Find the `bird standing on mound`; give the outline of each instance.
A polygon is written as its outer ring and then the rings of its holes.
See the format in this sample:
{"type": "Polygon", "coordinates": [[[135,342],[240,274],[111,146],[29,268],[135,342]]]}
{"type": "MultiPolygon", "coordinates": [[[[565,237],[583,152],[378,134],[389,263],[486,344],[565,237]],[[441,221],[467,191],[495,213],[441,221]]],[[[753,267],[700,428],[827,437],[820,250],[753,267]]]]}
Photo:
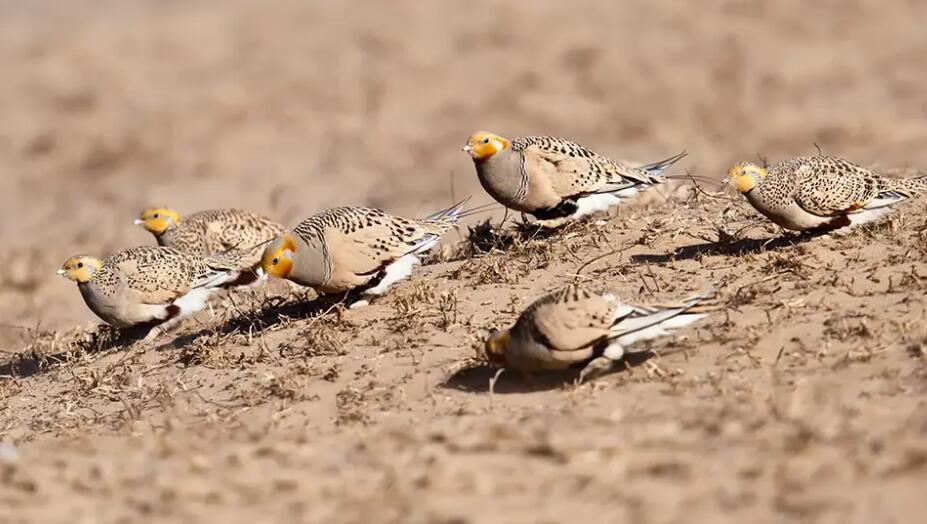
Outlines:
{"type": "Polygon", "coordinates": [[[171,248],[144,246],[118,252],[102,260],[86,255],[74,255],[64,263],[58,274],[78,283],[78,287],[88,307],[105,322],[122,329],[143,325],[154,325],[144,340],[151,340],[183,319],[203,309],[209,296],[223,286],[235,281],[239,276],[240,271],[233,262],[211,259],[180,252],[171,248]]]}
{"type": "Polygon", "coordinates": [[[706,292],[676,304],[652,306],[625,305],[612,293],[594,292],[571,285],[540,298],[527,307],[512,327],[492,334],[485,343],[485,355],[490,362],[523,371],[556,370],[582,366],[579,381],[608,370],[625,355],[626,348],[637,341],[668,335],[670,330],[688,325],[704,317],[700,309],[703,301],[712,297],[714,293],[706,292]]]}
{"type": "Polygon", "coordinates": [[[342,207],[326,210],[309,217],[294,228],[268,245],[263,254],[262,267],[266,274],[287,279],[326,294],[354,292],[370,295],[382,295],[394,283],[408,276],[420,261],[418,256],[432,248],[443,234],[455,226],[463,208],[465,201],[423,219],[407,219],[391,215],[377,209],[362,207],[342,207]]]}
{"type": "Polygon", "coordinates": [[[632,167],[597,154],[573,142],[564,139],[542,136],[519,137],[511,140],[486,131],[480,131],[471,135],[463,149],[472,156],[481,185],[493,198],[508,208],[530,214],[536,218],[539,225],[552,228],[599,211],[604,211],[641,191],[663,182],[661,175],[666,169],[686,156],[685,152],[659,162],[638,167],[632,167]]]}
{"type": "Polygon", "coordinates": [[[822,155],[789,159],[766,167],[747,162],[739,163],[729,170],[730,181],[739,192],[743,194],[755,209],[783,228],[797,231],[846,233],[856,226],[881,219],[893,212],[896,205],[927,190],[927,177],[903,178],[892,178],[884,176],[839,158],[822,155]]]}
{"type": "Polygon", "coordinates": [[[176,249],[183,252],[203,256],[215,256],[233,253],[235,258],[241,262],[241,267],[253,270],[242,275],[242,281],[238,285],[247,284],[257,279],[260,262],[266,243],[283,234],[286,230],[283,226],[261,215],[252,212],[236,209],[221,209],[201,211],[181,219],[180,213],[172,209],[160,207],[152,207],[143,211],[134,223],[143,227],[154,235],[159,245],[176,249]]]}

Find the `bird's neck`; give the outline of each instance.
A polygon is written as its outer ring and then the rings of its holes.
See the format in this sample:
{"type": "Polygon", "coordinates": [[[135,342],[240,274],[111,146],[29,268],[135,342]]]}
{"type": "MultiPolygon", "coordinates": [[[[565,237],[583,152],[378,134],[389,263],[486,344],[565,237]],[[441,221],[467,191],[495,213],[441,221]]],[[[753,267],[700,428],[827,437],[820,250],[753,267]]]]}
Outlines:
{"type": "Polygon", "coordinates": [[[506,149],[485,160],[476,162],[476,166],[478,177],[482,186],[493,198],[502,203],[508,205],[516,203],[523,197],[524,177],[524,157],[518,152],[506,149]]]}

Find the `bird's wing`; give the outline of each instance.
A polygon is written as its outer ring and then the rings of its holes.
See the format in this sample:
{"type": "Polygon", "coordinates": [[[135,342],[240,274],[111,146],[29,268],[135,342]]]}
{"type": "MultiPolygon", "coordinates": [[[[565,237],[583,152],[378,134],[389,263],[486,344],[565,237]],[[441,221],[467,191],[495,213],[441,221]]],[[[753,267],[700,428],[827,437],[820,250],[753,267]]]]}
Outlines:
{"type": "Polygon", "coordinates": [[[525,141],[524,150],[527,173],[546,177],[554,191],[563,199],[601,192],[615,193],[636,186],[649,186],[662,182],[657,176],[668,167],[683,157],[684,153],[647,166],[633,167],[621,162],[609,159],[569,140],[551,137],[530,137],[525,141]]]}
{"type": "Polygon", "coordinates": [[[333,269],[339,271],[347,271],[356,275],[372,275],[402,256],[415,250],[421,242],[426,241],[435,229],[431,221],[409,219],[393,216],[373,208],[336,208],[317,221],[323,233],[330,255],[333,269]]]}
{"type": "Polygon", "coordinates": [[[615,304],[601,295],[584,290],[575,286],[569,286],[543,297],[531,305],[523,314],[518,321],[523,326],[514,328],[525,330],[538,341],[553,351],[564,352],[587,350],[597,342],[608,337],[615,313],[615,304]]]}
{"type": "Polygon", "coordinates": [[[125,255],[110,263],[122,274],[128,289],[136,293],[139,300],[146,304],[168,304],[190,291],[192,278],[192,273],[190,268],[180,262],[181,258],[180,253],[169,248],[139,249],[121,253],[125,255]]]}
{"type": "Polygon", "coordinates": [[[871,171],[838,158],[828,157],[811,157],[794,170],[794,174],[799,180],[794,197],[795,202],[808,213],[823,217],[835,216],[858,212],[894,204],[908,197],[891,190],[885,178],[871,171]]]}

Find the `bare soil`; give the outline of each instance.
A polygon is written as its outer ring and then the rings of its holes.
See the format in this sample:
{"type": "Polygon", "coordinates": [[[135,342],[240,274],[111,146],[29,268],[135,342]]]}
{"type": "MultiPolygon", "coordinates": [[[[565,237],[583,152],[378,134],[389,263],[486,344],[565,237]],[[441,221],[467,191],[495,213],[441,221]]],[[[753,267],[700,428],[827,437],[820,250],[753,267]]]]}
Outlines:
{"type": "Polygon", "coordinates": [[[460,145],[481,127],[509,135],[540,133],[569,137],[612,157],[651,161],[688,149],[682,169],[717,179],[734,161],[826,152],[903,176],[927,165],[926,3],[858,1],[555,2],[298,2],[89,0],[0,2],[0,203],[0,522],[575,522],[913,522],[927,511],[927,211],[923,200],[910,202],[888,222],[842,237],[796,238],[760,219],[741,197],[718,187],[655,193],[619,210],[605,225],[577,224],[551,235],[524,231],[491,249],[474,248],[467,227],[502,213],[471,218],[415,276],[366,308],[347,311],[281,282],[232,294],[149,349],[94,320],[73,284],[53,275],[63,260],[78,252],[100,255],[153,240],[130,223],[143,206],[162,203],[186,211],[235,205],[291,223],[327,206],[376,205],[396,214],[423,215],[470,193],[474,204],[488,202],[460,145]],[[630,301],[648,303],[715,286],[724,309],[677,338],[652,341],[620,371],[576,388],[570,375],[503,374],[490,394],[491,368],[475,358],[482,339],[545,291],[576,280],[608,284],[630,301]]]}

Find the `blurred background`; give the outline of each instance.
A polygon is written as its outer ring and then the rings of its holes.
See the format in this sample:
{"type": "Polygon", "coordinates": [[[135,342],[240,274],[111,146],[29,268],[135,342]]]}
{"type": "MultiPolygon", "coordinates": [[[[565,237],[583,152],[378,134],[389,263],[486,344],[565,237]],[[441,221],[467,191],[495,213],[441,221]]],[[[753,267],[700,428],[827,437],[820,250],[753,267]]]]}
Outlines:
{"type": "Polygon", "coordinates": [[[242,206],[291,224],[320,209],[341,204],[378,206],[396,214],[423,215],[469,192],[477,204],[489,201],[478,185],[470,159],[458,150],[472,131],[485,128],[504,135],[549,134],[570,138],[611,157],[653,161],[686,149],[691,153],[682,166],[718,178],[735,160],[815,153],[814,146],[862,164],[889,167],[927,166],[927,31],[927,3],[919,0],[727,1],[682,2],[665,0],[516,2],[497,0],[395,2],[279,1],[0,0],[0,177],[3,181],[0,271],[0,346],[18,346],[25,334],[18,326],[64,328],[93,321],[73,284],[53,275],[65,258],[78,252],[99,255],[154,240],[131,223],[143,206],[166,205],[187,213],[206,208],[242,206]]]}

